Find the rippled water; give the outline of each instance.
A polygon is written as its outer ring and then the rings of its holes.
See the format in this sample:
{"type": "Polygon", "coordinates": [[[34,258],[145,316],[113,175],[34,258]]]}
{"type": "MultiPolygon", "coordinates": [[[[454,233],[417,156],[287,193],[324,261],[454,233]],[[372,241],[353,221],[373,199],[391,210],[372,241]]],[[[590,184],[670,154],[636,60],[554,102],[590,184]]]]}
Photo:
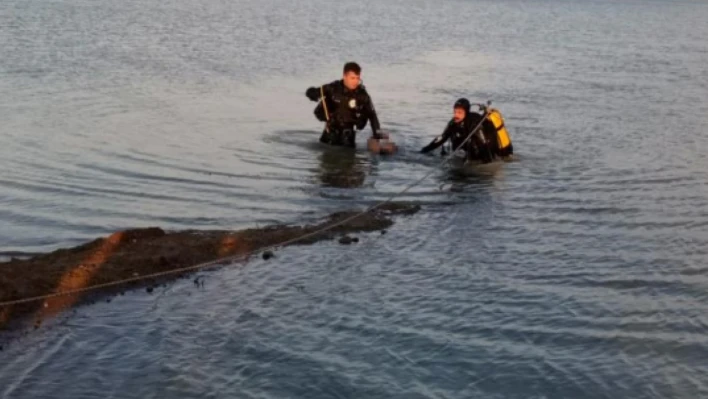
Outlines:
{"type": "Polygon", "coordinates": [[[3,0],[0,7],[0,251],[7,256],[66,247],[121,228],[157,225],[168,228],[238,228],[279,221],[298,222],[384,198],[437,167],[432,177],[403,197],[425,204],[421,214],[400,220],[387,235],[365,235],[354,248],[330,243],[284,249],[270,262],[256,261],[207,274],[204,290],[182,281],[156,294],[137,293],[85,308],[4,348],[0,355],[0,396],[8,398],[156,397],[559,398],[694,398],[708,396],[708,158],[708,4],[695,1],[480,1],[366,0],[358,2],[212,1],[3,0]],[[383,122],[405,149],[392,159],[323,148],[316,144],[319,130],[304,88],[337,79],[344,60],[358,60],[383,122]],[[480,102],[491,98],[506,118],[520,160],[495,170],[457,179],[438,166],[440,159],[414,153],[443,128],[459,95],[480,102]]]}

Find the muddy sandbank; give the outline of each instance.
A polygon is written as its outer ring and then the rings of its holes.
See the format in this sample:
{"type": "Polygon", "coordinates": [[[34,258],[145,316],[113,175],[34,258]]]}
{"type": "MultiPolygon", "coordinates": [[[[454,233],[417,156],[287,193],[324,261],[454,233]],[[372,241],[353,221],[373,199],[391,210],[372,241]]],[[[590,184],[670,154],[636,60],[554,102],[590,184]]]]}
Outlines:
{"type": "MultiPolygon", "coordinates": [[[[175,270],[228,257],[243,255],[258,255],[260,250],[330,227],[327,231],[312,235],[288,245],[312,244],[319,241],[335,239],[347,234],[385,230],[392,225],[394,216],[414,214],[421,208],[417,205],[406,203],[390,203],[336,226],[359,211],[338,212],[330,215],[318,223],[300,226],[286,225],[275,225],[236,231],[208,230],[196,230],[169,232],[157,227],[120,231],[73,248],[63,249],[25,259],[16,259],[0,263],[0,302],[10,301],[68,291],[163,272],[175,270]]],[[[28,323],[38,326],[42,319],[81,304],[98,300],[133,289],[148,289],[174,279],[188,277],[188,273],[175,273],[155,279],[135,281],[79,294],[64,295],[44,300],[0,307],[0,330],[28,323]]]]}

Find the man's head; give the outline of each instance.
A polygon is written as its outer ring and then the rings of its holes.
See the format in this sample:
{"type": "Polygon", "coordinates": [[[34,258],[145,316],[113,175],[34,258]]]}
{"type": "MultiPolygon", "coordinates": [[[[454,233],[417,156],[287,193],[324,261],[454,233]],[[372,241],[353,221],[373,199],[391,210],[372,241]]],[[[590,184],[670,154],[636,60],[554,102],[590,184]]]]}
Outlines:
{"type": "Polygon", "coordinates": [[[465,98],[459,98],[455,103],[453,107],[453,117],[454,121],[458,123],[465,119],[465,118],[470,111],[471,107],[470,101],[465,98]]]}
{"type": "Polygon", "coordinates": [[[346,87],[351,90],[356,89],[359,85],[361,81],[360,77],[361,75],[361,67],[357,63],[353,62],[349,62],[344,65],[343,72],[343,82],[346,87]]]}

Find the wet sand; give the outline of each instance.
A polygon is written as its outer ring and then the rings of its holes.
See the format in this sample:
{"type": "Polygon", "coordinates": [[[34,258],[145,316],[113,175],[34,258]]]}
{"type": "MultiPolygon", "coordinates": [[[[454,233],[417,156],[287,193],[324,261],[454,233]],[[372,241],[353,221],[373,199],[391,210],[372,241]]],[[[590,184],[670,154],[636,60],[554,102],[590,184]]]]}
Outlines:
{"type": "MultiPolygon", "coordinates": [[[[22,260],[17,258],[0,264],[0,302],[53,294],[150,274],[169,271],[218,260],[222,258],[251,254],[258,255],[258,251],[319,230],[340,222],[354,215],[357,211],[333,213],[319,223],[302,226],[276,225],[238,231],[215,231],[209,230],[168,232],[156,227],[121,231],[74,248],[64,249],[22,260]]],[[[126,283],[80,294],[64,295],[41,301],[0,307],[0,330],[8,330],[24,326],[40,326],[42,320],[78,305],[110,297],[130,289],[144,288],[151,292],[154,286],[174,279],[187,277],[187,273],[175,273],[155,279],[148,279],[126,283]]],[[[339,238],[341,243],[355,244],[358,240],[340,239],[346,234],[362,232],[383,231],[393,224],[393,216],[414,214],[421,208],[417,205],[402,203],[390,203],[323,232],[308,237],[292,244],[311,244],[319,241],[339,238]]]]}

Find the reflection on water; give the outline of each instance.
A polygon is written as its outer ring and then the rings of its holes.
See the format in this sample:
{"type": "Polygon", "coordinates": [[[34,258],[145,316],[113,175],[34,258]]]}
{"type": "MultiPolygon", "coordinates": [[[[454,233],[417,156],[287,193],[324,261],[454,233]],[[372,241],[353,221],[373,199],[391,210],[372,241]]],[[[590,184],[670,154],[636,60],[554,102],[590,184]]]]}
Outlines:
{"type": "Polygon", "coordinates": [[[334,147],[322,144],[323,149],[320,155],[318,155],[318,168],[316,173],[323,187],[352,188],[361,187],[364,183],[368,174],[371,172],[372,168],[370,161],[370,157],[364,152],[349,148],[342,148],[334,147]]]}

